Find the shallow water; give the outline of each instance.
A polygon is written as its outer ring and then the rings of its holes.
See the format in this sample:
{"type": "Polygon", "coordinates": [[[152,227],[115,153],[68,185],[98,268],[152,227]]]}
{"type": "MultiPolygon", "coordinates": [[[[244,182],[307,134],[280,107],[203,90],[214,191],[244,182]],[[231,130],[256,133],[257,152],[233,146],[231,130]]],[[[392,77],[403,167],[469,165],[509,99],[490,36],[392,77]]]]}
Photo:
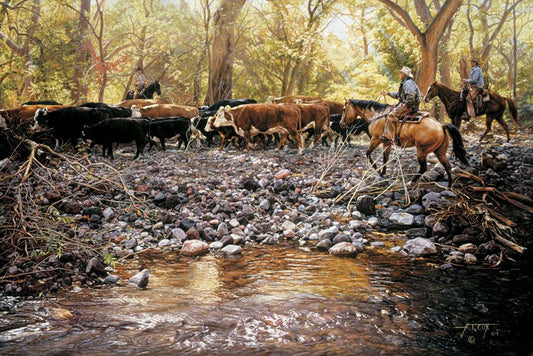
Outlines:
{"type": "Polygon", "coordinates": [[[86,290],[80,292],[64,291],[44,300],[24,302],[10,312],[1,312],[0,335],[0,354],[19,355],[43,354],[96,355],[232,354],[321,355],[386,354],[395,355],[460,354],[513,352],[526,355],[532,350],[533,332],[533,314],[531,310],[533,278],[517,270],[502,272],[490,270],[462,269],[440,270],[427,260],[412,260],[377,250],[371,250],[354,258],[340,258],[296,246],[246,246],[239,259],[210,255],[194,258],[179,257],[176,253],[152,254],[118,270],[124,280],[134,274],[141,265],[150,270],[150,282],[147,290],[126,286],[86,290]],[[59,308],[70,310],[74,317],[60,321],[50,314],[59,308]]]}

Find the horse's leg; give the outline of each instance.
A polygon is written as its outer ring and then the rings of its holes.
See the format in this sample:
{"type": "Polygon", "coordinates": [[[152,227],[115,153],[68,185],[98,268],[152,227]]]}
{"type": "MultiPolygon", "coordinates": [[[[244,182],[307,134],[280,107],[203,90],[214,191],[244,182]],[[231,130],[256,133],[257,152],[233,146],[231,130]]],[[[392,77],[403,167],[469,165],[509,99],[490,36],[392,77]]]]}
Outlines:
{"type": "Polygon", "coordinates": [[[383,167],[382,171],[380,175],[383,177],[385,176],[386,172],[387,163],[389,158],[390,152],[392,145],[390,144],[385,144],[384,142],[383,159],[383,167]]]}
{"type": "Polygon", "coordinates": [[[509,128],[503,117],[503,112],[495,117],[496,121],[503,127],[506,133],[508,143],[510,140],[510,133],[509,128]]]}
{"type": "Polygon", "coordinates": [[[417,148],[417,158],[419,165],[420,166],[419,171],[414,177],[411,182],[415,182],[426,172],[427,168],[427,162],[426,157],[427,159],[427,153],[424,152],[417,148]]]}
{"type": "Polygon", "coordinates": [[[445,170],[447,174],[448,180],[448,187],[452,187],[452,182],[451,165],[446,155],[449,145],[449,139],[449,135],[446,135],[444,139],[446,140],[434,151],[434,153],[440,163],[441,163],[445,170]]]}
{"type": "Polygon", "coordinates": [[[377,169],[377,167],[371,156],[372,152],[381,144],[381,138],[377,136],[373,136],[371,139],[369,146],[366,152],[366,155],[370,162],[372,167],[375,169],[377,169]]]}
{"type": "Polygon", "coordinates": [[[494,118],[488,115],[486,115],[486,128],[484,132],[479,139],[480,143],[486,135],[491,131],[492,122],[494,118]]]}

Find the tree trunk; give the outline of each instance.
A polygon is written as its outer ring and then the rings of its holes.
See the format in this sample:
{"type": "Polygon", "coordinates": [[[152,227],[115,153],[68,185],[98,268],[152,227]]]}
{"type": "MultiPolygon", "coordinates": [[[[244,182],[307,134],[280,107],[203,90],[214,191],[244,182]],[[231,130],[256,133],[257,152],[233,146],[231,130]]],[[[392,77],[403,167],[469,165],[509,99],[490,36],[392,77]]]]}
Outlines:
{"type": "Polygon", "coordinates": [[[205,101],[206,104],[210,105],[217,101],[232,97],[232,83],[235,37],[235,23],[241,10],[244,5],[246,0],[223,0],[219,8],[214,15],[214,32],[211,55],[208,87],[208,91],[205,101]]]}
{"type": "Polygon", "coordinates": [[[73,88],[71,96],[73,102],[80,103],[87,100],[87,93],[88,87],[84,78],[84,74],[86,67],[89,53],[87,45],[87,32],[89,25],[88,17],[90,13],[90,0],[81,0],[78,24],[78,37],[75,42],[77,47],[74,72],[73,77],[73,88]]]}
{"type": "MultiPolygon", "coordinates": [[[[424,32],[419,29],[410,16],[401,6],[391,0],[379,0],[390,9],[400,16],[406,26],[416,38],[420,46],[421,62],[418,73],[417,82],[421,92],[425,92],[427,88],[436,78],[437,62],[437,52],[438,44],[448,24],[458,10],[462,3],[462,0],[447,0],[431,21],[424,32]]],[[[425,8],[425,2],[418,0],[415,3],[418,12],[427,19],[428,14],[425,8]]]]}

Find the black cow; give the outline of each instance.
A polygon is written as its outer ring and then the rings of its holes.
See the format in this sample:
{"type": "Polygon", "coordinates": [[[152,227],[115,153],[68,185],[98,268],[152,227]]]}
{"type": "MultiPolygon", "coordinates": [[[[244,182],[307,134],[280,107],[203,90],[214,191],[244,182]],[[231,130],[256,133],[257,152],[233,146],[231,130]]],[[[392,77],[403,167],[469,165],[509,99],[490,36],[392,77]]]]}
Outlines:
{"type": "Polygon", "coordinates": [[[114,113],[110,110],[105,108],[71,107],[66,107],[58,110],[49,112],[47,109],[39,109],[35,112],[33,130],[37,130],[39,127],[44,128],[52,128],[56,142],[56,148],[59,147],[60,140],[70,140],[73,146],[77,145],[77,140],[82,137],[82,131],[85,126],[92,126],[103,120],[114,117],[114,113]]]}
{"type": "Polygon", "coordinates": [[[93,126],[84,128],[83,133],[85,138],[89,139],[95,144],[103,144],[103,156],[106,157],[106,152],[111,159],[114,159],[113,150],[113,143],[128,143],[135,141],[137,150],[134,159],[138,158],[147,142],[150,130],[150,119],[145,117],[142,118],[134,117],[128,118],[120,118],[106,119],[93,126]]]}
{"type": "MultiPolygon", "coordinates": [[[[191,121],[189,118],[181,117],[169,117],[165,118],[159,118],[150,122],[150,137],[156,137],[160,140],[163,151],[166,150],[165,143],[165,139],[179,135],[178,142],[178,148],[180,148],[183,142],[185,148],[187,147],[191,134],[191,121]]],[[[151,139],[150,142],[150,150],[154,144],[154,143],[151,139]]]]}
{"type": "MultiPolygon", "coordinates": [[[[361,132],[365,132],[370,138],[369,130],[368,129],[368,125],[365,120],[359,118],[354,121],[350,126],[351,127],[343,128],[340,126],[341,114],[331,114],[330,117],[330,126],[332,130],[340,134],[342,138],[343,142],[347,142],[348,146],[350,146],[350,142],[347,139],[348,135],[351,134],[357,135],[361,133],[361,132]]],[[[335,139],[335,145],[337,145],[338,139],[338,135],[335,139]]]]}
{"type": "Polygon", "coordinates": [[[220,107],[227,106],[233,107],[246,104],[253,104],[257,103],[257,101],[253,99],[245,98],[247,99],[227,99],[221,100],[207,107],[208,108],[203,107],[199,109],[200,113],[201,116],[206,117],[206,114],[210,113],[208,116],[213,116],[220,107]]]}
{"type": "Polygon", "coordinates": [[[107,109],[111,111],[113,115],[112,117],[132,117],[132,109],[130,108],[123,107],[114,105],[110,105],[106,103],[96,102],[87,102],[80,105],[80,107],[98,108],[107,109]]]}
{"type": "Polygon", "coordinates": [[[29,101],[21,104],[20,106],[39,105],[62,105],[62,104],[55,101],[49,100],[44,100],[42,101],[29,101]]]}

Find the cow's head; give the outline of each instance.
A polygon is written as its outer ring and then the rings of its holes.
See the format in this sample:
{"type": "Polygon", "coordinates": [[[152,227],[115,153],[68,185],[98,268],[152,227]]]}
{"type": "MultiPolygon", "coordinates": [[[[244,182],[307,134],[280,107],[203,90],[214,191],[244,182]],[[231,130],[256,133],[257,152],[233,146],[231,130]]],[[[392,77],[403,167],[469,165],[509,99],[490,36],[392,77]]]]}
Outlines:
{"type": "Polygon", "coordinates": [[[131,112],[132,112],[131,116],[134,117],[142,117],[141,111],[140,110],[138,106],[134,104],[134,105],[131,106],[131,112]]]}
{"type": "Polygon", "coordinates": [[[231,108],[229,105],[224,107],[220,107],[217,112],[214,116],[214,122],[212,123],[212,127],[214,128],[218,128],[224,126],[233,126],[234,124],[233,120],[233,116],[231,113],[231,108]]]}
{"type": "Polygon", "coordinates": [[[48,121],[48,109],[46,108],[40,108],[36,110],[34,117],[34,123],[32,127],[30,128],[34,131],[36,131],[44,128],[47,127],[48,121]]]}

